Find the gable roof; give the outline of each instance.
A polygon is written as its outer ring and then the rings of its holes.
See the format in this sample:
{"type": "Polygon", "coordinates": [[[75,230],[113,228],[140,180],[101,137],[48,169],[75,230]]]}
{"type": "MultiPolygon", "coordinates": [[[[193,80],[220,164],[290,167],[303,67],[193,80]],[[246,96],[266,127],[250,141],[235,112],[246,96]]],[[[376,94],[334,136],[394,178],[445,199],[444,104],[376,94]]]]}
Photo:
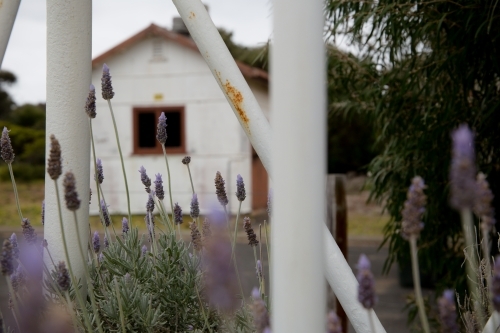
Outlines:
{"type": "MultiPolygon", "coordinates": [[[[175,42],[183,46],[191,49],[199,53],[199,51],[195,43],[191,38],[175,32],[173,32],[152,23],[150,26],[102,54],[92,60],[92,69],[102,66],[108,58],[125,51],[137,43],[147,38],[152,36],[164,38],[166,40],[175,42]]],[[[250,66],[239,61],[235,62],[246,79],[259,79],[268,82],[269,76],[267,72],[261,69],[250,66]]]]}

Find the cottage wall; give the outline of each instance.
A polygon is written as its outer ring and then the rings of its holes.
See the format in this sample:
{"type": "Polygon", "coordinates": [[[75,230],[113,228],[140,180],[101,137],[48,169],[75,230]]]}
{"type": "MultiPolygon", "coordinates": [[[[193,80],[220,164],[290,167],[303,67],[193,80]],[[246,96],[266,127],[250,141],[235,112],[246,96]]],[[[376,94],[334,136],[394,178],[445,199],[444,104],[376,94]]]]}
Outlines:
{"type": "MultiPolygon", "coordinates": [[[[151,37],[139,42],[122,53],[108,58],[106,62],[110,69],[115,93],[112,103],[121,143],[129,185],[132,214],[144,214],[147,195],[140,180],[139,168],[143,165],[152,181],[157,172],[163,175],[165,192],[168,193],[167,182],[167,172],[163,155],[133,155],[133,124],[132,111],[134,107],[169,106],[184,106],[185,113],[186,154],[169,155],[173,201],[179,203],[185,212],[189,212],[189,206],[191,198],[191,187],[186,166],[180,162],[185,155],[191,155],[192,161],[190,165],[195,189],[198,194],[202,213],[207,212],[216,201],[214,179],[216,171],[220,171],[225,180],[230,201],[229,208],[232,213],[236,213],[239,204],[234,195],[236,174],[241,174],[247,185],[247,197],[242,206],[243,213],[250,212],[252,205],[251,183],[252,167],[251,145],[206,64],[200,54],[177,43],[156,37],[151,37]]],[[[114,214],[124,214],[127,210],[127,202],[120,162],[110,115],[106,101],[102,100],[100,87],[101,67],[93,69],[92,82],[96,86],[97,104],[97,117],[93,122],[96,156],[102,159],[104,168],[104,181],[102,186],[109,209],[114,214]]],[[[268,99],[265,87],[256,83],[250,83],[261,106],[268,114],[268,99]]],[[[97,195],[93,195],[91,213],[97,214],[97,195]]],[[[168,211],[170,207],[167,193],[164,201],[168,211]]],[[[91,182],[92,193],[96,194],[95,183],[91,182]]]]}

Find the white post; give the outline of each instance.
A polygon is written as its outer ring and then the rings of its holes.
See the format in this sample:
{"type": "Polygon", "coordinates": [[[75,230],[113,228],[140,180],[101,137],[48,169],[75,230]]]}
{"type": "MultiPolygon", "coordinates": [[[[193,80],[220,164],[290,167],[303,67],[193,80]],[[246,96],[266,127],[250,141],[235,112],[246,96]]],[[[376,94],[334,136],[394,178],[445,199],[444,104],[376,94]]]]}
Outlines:
{"type": "Polygon", "coordinates": [[[0,2],[0,69],[1,67],[6,50],[11,33],[15,20],[21,0],[4,0],[0,2]]]}
{"type": "Polygon", "coordinates": [[[271,131],[269,123],[260,109],[258,103],[216,28],[207,12],[205,7],[200,0],[172,0],[183,20],[198,48],[208,65],[230,105],[267,171],[270,172],[270,151],[271,131]]]}
{"type": "Polygon", "coordinates": [[[326,211],[325,185],[326,171],[326,100],[324,43],[322,38],[324,25],[323,2],[319,0],[308,1],[300,0],[274,0],[274,41],[271,51],[271,120],[273,131],[272,159],[273,201],[271,242],[271,279],[272,325],[274,332],[325,332],[326,300],[324,281],[322,224],[324,224],[326,211]]]}
{"type": "MultiPolygon", "coordinates": [[[[46,157],[50,148],[50,135],[54,134],[59,141],[62,148],[63,174],[58,180],[64,225],[70,260],[75,275],[80,278],[84,277],[84,265],[79,251],[73,213],[65,208],[62,181],[65,172],[71,171],[75,174],[77,190],[82,204],[77,213],[82,246],[87,249],[88,232],[90,173],[90,140],[88,122],[88,117],[84,110],[85,100],[88,93],[91,79],[91,70],[92,0],[47,0],[47,74],[46,157]]],[[[45,183],[45,221],[44,236],[48,242],[49,249],[55,261],[65,261],[55,190],[54,181],[46,174],[45,183]]]]}
{"type": "MultiPolygon", "coordinates": [[[[200,0],[173,0],[190,33],[215,77],[218,81],[217,73],[231,82],[242,76],[216,28],[200,0]]],[[[357,297],[357,281],[352,271],[345,260],[325,224],[322,233],[324,243],[323,255],[318,258],[310,258],[306,260],[324,260],[323,265],[325,274],[329,283],[346,311],[349,318],[358,332],[367,332],[362,328],[369,326],[368,316],[356,315],[355,311],[351,312],[347,309],[356,309],[360,307],[357,297]]],[[[245,113],[251,125],[257,127],[255,131],[251,126],[249,132],[247,127],[243,127],[268,172],[270,171],[271,149],[271,129],[257,103],[246,104],[245,113]]],[[[375,312],[373,317],[378,333],[385,333],[375,312]]],[[[250,90],[245,88],[244,100],[248,101],[253,95],[250,90]]],[[[241,86],[248,86],[245,81],[237,80],[241,86]]],[[[239,117],[238,111],[230,101],[237,117],[239,117]]],[[[293,191],[299,191],[303,189],[296,186],[293,191]]],[[[300,239],[296,242],[296,246],[301,246],[300,239]]],[[[325,318],[323,313],[320,321],[323,323],[325,318]]],[[[317,212],[313,214],[320,214],[323,219],[323,212],[317,212]]],[[[304,224],[312,221],[309,217],[304,224]]],[[[312,105],[309,105],[307,110],[312,110],[312,105]]],[[[301,131],[296,136],[304,136],[301,131]]],[[[321,163],[318,161],[310,161],[310,163],[321,163]]],[[[322,296],[317,302],[323,302],[322,296]]],[[[308,328],[305,332],[314,332],[308,328]]],[[[322,270],[315,273],[320,275],[322,270]]],[[[322,191],[320,195],[324,195],[325,191],[322,191]]],[[[321,235],[317,241],[321,242],[321,235]]],[[[273,316],[275,307],[273,303],[273,316]]],[[[312,281],[304,281],[305,284],[312,281]]],[[[275,243],[272,250],[276,248],[275,243]]],[[[220,87],[225,92],[224,87],[220,87]]]]}

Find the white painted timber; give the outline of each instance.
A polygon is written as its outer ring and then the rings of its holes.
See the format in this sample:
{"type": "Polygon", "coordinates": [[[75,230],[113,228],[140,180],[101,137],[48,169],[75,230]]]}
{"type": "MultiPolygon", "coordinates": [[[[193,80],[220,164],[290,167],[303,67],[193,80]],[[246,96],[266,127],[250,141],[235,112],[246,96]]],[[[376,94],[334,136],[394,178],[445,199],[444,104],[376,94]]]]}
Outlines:
{"type": "MultiPolygon", "coordinates": [[[[78,247],[78,240],[86,249],[89,235],[88,227],[89,209],[88,205],[90,176],[90,139],[87,115],[84,110],[85,100],[89,90],[91,75],[91,43],[92,27],[91,22],[92,0],[47,0],[47,74],[46,157],[50,149],[50,135],[54,134],[59,141],[62,148],[63,174],[58,180],[64,225],[70,260],[75,275],[80,278],[84,278],[84,265],[78,247]],[[75,174],[77,191],[82,204],[77,212],[81,240],[77,239],[73,213],[65,208],[62,183],[64,172],[71,171],[75,174]]],[[[48,242],[49,249],[55,262],[66,261],[64,252],[57,205],[54,181],[46,174],[45,183],[45,219],[44,236],[48,242]]],[[[51,262],[47,262],[48,266],[52,266],[51,262]]]]}
{"type": "Polygon", "coordinates": [[[490,317],[482,331],[484,333],[493,333],[498,332],[498,328],[500,325],[500,314],[496,311],[494,311],[492,315],[490,317]]]}
{"type": "Polygon", "coordinates": [[[274,41],[271,54],[271,120],[273,131],[272,157],[273,199],[271,245],[271,298],[273,302],[272,325],[274,333],[325,332],[326,297],[325,293],[322,226],[326,217],[325,181],[326,171],[326,100],[324,43],[322,37],[324,22],[322,0],[275,0],[273,8],[274,18],[274,41]]]}
{"type": "MultiPolygon", "coordinates": [[[[345,309],[355,309],[359,307],[359,303],[357,300],[357,281],[355,277],[326,226],[323,226],[322,236],[324,244],[323,255],[319,258],[309,258],[306,260],[316,260],[320,259],[324,264],[324,271],[329,283],[336,293],[338,293],[339,300],[345,309]]],[[[173,0],[184,21],[188,21],[191,11],[196,7],[195,15],[200,19],[187,25],[190,32],[197,44],[201,40],[209,50],[215,53],[220,53],[221,43],[216,43],[210,44],[202,41],[208,40],[213,41],[218,38],[221,40],[220,35],[215,36],[214,30],[215,28],[209,17],[207,12],[201,8],[203,6],[199,0],[186,0],[181,1],[173,0]]],[[[270,144],[271,130],[269,126],[264,126],[261,131],[268,131],[258,138],[254,132],[253,139],[258,141],[261,145],[261,150],[256,150],[262,161],[270,161],[271,157],[270,144]]],[[[369,320],[368,316],[358,315],[353,315],[346,310],[349,320],[355,322],[356,332],[361,333],[367,332],[364,328],[369,326],[369,320]]],[[[375,313],[372,314],[377,328],[377,333],[384,333],[385,331],[375,313]]],[[[252,116],[256,114],[263,115],[257,105],[253,105],[252,116]]],[[[206,61],[214,73],[215,68],[212,62],[206,61]]],[[[300,238],[296,241],[296,246],[301,246],[300,238]]],[[[304,332],[314,332],[309,327],[304,332]]],[[[309,218],[301,222],[305,223],[312,220],[309,218]]],[[[324,191],[320,191],[320,198],[324,195],[324,191]]],[[[323,303],[324,296],[317,301],[323,303]]],[[[324,322],[324,315],[322,313],[321,322],[324,322]]],[[[232,66],[229,71],[237,71],[232,66]]],[[[323,327],[317,332],[323,332],[325,327],[323,327]]],[[[302,190],[302,188],[297,187],[293,190],[302,190]]],[[[273,299],[273,308],[277,305],[273,299]]],[[[263,164],[267,169],[270,164],[263,164]]],[[[304,285],[311,281],[303,281],[304,285]]],[[[289,297],[294,297],[297,295],[293,294],[289,297]]],[[[251,122],[254,119],[249,116],[251,122]]],[[[277,248],[274,243],[273,249],[277,248]]],[[[320,274],[322,270],[315,274],[320,274]]]]}
{"type": "Polygon", "coordinates": [[[15,20],[21,0],[0,0],[0,69],[2,64],[3,60],[11,33],[15,20]]]}

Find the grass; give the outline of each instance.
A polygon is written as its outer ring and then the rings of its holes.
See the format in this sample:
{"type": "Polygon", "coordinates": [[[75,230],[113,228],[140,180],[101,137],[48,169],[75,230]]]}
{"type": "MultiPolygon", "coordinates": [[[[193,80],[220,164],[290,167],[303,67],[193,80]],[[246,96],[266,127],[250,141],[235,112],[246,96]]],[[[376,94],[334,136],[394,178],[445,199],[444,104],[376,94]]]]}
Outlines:
{"type": "MultiPolygon", "coordinates": [[[[381,214],[379,209],[358,209],[356,204],[348,205],[348,234],[351,236],[383,236],[382,230],[384,226],[390,218],[386,215],[381,214]]],[[[34,226],[41,226],[41,204],[44,198],[44,182],[41,180],[33,182],[17,184],[20,198],[23,216],[29,218],[31,222],[34,226]]],[[[0,182],[0,227],[16,227],[20,225],[11,182],[0,182]]],[[[102,227],[98,216],[90,216],[90,223],[93,230],[101,230],[102,227]]],[[[117,231],[121,230],[121,220],[125,215],[112,215],[113,225],[117,231]]],[[[132,218],[134,226],[144,226],[144,216],[135,214],[132,218]]],[[[184,215],[184,223],[180,226],[187,231],[191,219],[188,215],[184,215]]],[[[365,200],[363,197],[357,201],[365,200]]],[[[162,226],[159,222],[160,229],[162,226]]]]}

